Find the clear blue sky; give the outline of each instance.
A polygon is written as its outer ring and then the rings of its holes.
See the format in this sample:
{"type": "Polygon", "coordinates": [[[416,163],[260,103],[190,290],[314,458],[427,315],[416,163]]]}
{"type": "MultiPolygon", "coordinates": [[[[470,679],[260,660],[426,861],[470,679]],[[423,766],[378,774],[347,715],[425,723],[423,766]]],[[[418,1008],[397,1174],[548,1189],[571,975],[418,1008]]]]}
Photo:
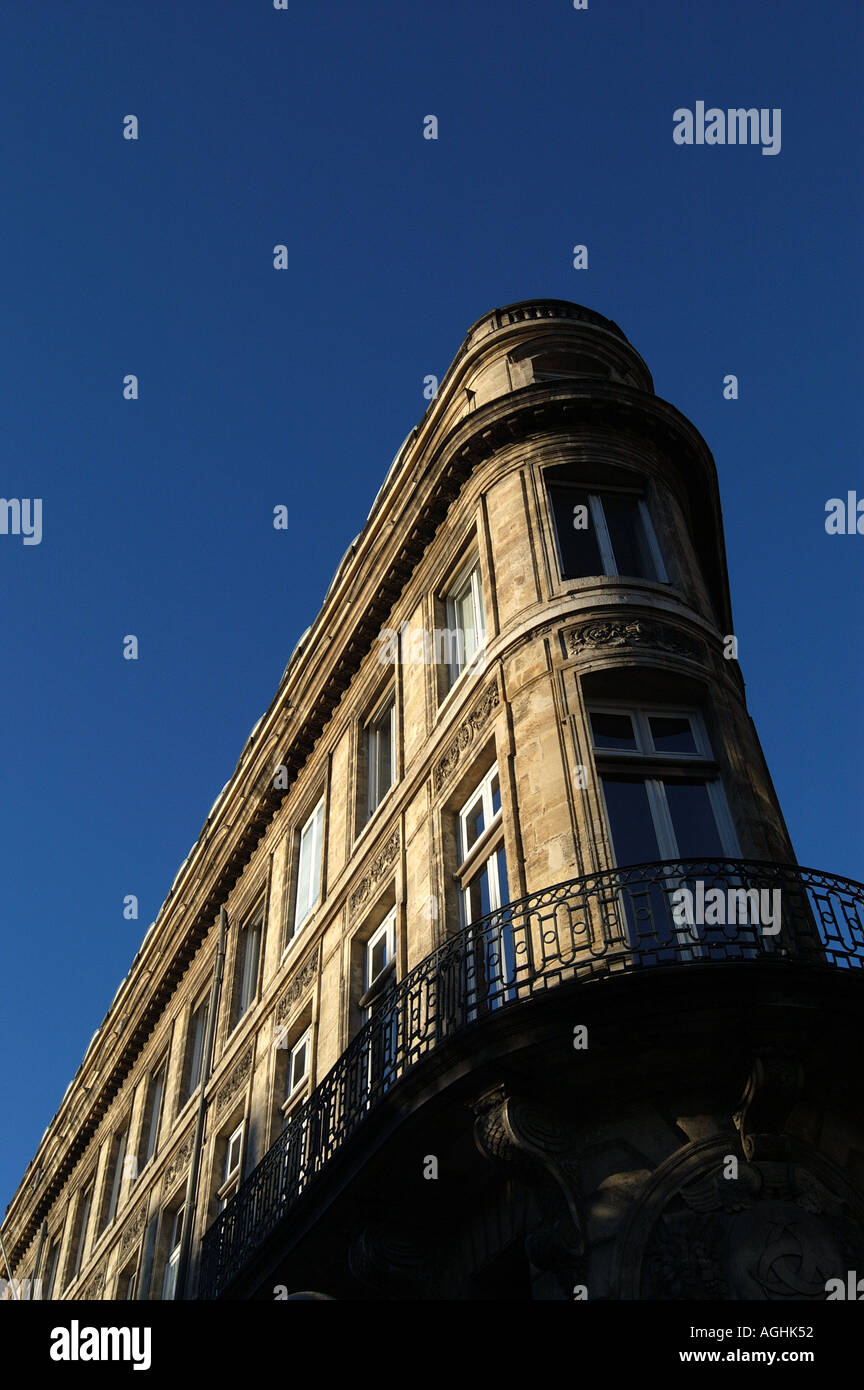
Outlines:
{"type": "Polygon", "coordinates": [[[861,6],[851,0],[593,1],[581,12],[567,0],[375,0],[273,7],[271,0],[9,1],[0,22],[3,187],[2,496],[43,498],[43,543],[0,535],[3,599],[1,1208],[10,1197],[136,950],[354,534],[358,532],[399,443],[424,412],[423,375],[443,374],[471,322],[492,307],[535,296],[573,298],[616,320],[653,370],[657,390],[700,428],[718,460],[737,637],[750,703],[801,863],[861,877],[861,577],[864,537],[825,535],[825,500],[864,486],[861,458],[861,6]],[[672,111],[697,102],[782,109],[782,150],[674,145],[672,111]],[[121,637],[139,635],[140,661],[121,660],[121,637]],[[739,374],[740,400],[722,400],[722,377],[739,374]],[[125,374],[140,376],[140,400],[121,399],[125,374]],[[588,244],[589,270],[572,269],[573,244],[588,244]],[[274,244],[288,244],[289,270],[273,271],[274,244]],[[123,920],[123,896],[139,896],[140,920],[123,920]],[[439,116],[439,141],[422,139],[424,115],[439,116]],[[122,117],[139,117],[139,141],[122,139],[122,117]],[[287,504],[289,531],[273,531],[272,509],[287,504]]]}

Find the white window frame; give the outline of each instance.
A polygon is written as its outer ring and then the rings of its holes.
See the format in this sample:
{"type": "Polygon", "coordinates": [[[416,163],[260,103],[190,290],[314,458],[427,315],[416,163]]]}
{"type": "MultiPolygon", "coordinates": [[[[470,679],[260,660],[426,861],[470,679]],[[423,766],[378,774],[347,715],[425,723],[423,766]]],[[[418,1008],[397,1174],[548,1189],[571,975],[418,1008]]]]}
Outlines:
{"type": "Polygon", "coordinates": [[[451,689],[461,677],[473,668],[484,652],[486,641],[486,626],[482,579],[479,557],[476,553],[464,564],[447,586],[443,596],[447,632],[465,632],[459,627],[456,604],[469,590],[474,620],[474,629],[477,639],[476,648],[469,654],[466,647],[461,654],[461,663],[459,659],[458,641],[455,657],[451,647],[448,664],[449,682],[451,689]]]}
{"type": "Polygon", "coordinates": [[[245,1118],[239,1124],[227,1138],[224,1157],[222,1165],[222,1180],[217,1191],[218,1209],[222,1211],[238,1187],[241,1178],[245,1144],[245,1118]],[[229,1168],[232,1150],[236,1143],[237,1161],[229,1168]]]}
{"type": "Polygon", "coordinates": [[[396,748],[395,691],[391,690],[374,715],[370,717],[365,726],[367,769],[367,821],[373,817],[396,782],[396,748]],[[390,752],[390,769],[388,785],[382,790],[378,785],[379,771],[378,742],[385,719],[389,724],[390,752]]]}
{"type": "Polygon", "coordinates": [[[174,1299],[176,1290],[177,1273],[181,1248],[185,1208],[185,1203],[171,1212],[171,1231],[169,1239],[173,1239],[174,1243],[169,1250],[163,1271],[161,1301],[170,1301],[174,1299]]]}
{"type": "Polygon", "coordinates": [[[311,1058],[312,1028],[310,1024],[291,1048],[287,1061],[286,1094],[281,1109],[286,1117],[296,1107],[298,1100],[302,1096],[308,1085],[311,1073],[311,1058]],[[292,1082],[294,1070],[294,1059],[304,1046],[306,1047],[306,1064],[302,1075],[296,1080],[292,1082]]]}
{"type": "Polygon", "coordinates": [[[547,493],[553,524],[560,574],[564,582],[574,582],[580,578],[589,578],[593,576],[574,576],[564,579],[564,563],[557,521],[548,490],[550,485],[555,488],[571,487],[575,490],[587,495],[590,513],[600,553],[604,576],[632,579],[636,582],[654,582],[666,584],[670,582],[652,520],[650,510],[644,497],[632,490],[608,488],[601,491],[593,490],[581,484],[547,479],[547,493]],[[604,511],[603,500],[605,496],[621,496],[637,501],[640,518],[655,574],[644,579],[639,576],[621,575],[618,569],[604,511]]]}
{"type": "Polygon", "coordinates": [[[650,759],[673,762],[706,760],[714,757],[703,716],[698,709],[687,706],[657,705],[653,704],[636,706],[624,703],[592,701],[586,707],[594,753],[604,758],[637,759],[650,759]],[[648,720],[654,717],[671,717],[688,718],[697,748],[691,752],[667,752],[655,750],[648,720]],[[633,725],[636,745],[636,749],[610,749],[595,744],[591,717],[594,713],[616,715],[629,715],[633,725]]]}
{"type": "Polygon", "coordinates": [[[289,945],[294,940],[313,914],[320,901],[322,873],[324,802],[323,795],[300,830],[297,854],[297,876],[292,930],[289,945]],[[306,875],[309,884],[308,891],[304,891],[304,855],[308,855],[309,865],[306,875]],[[307,850],[307,845],[311,845],[311,849],[307,850]]]}
{"type": "MultiPolygon", "coordinates": [[[[396,908],[394,907],[387,915],[365,944],[365,962],[364,975],[366,992],[370,989],[380,976],[395,959],[396,953],[395,937],[396,919],[396,908]],[[371,970],[373,949],[383,936],[386,940],[385,957],[384,965],[375,977],[371,977],[371,970]]],[[[373,1006],[369,1006],[367,1017],[371,1017],[371,1010],[373,1006]]]]}
{"type": "Polygon", "coordinates": [[[477,848],[484,844],[492,831],[498,828],[503,812],[503,796],[501,792],[499,769],[496,760],[473,789],[459,812],[459,831],[460,877],[462,871],[461,867],[476,858],[480,852],[477,848]],[[467,843],[467,816],[476,804],[478,798],[482,801],[484,829],[469,849],[467,843]],[[502,803],[496,812],[492,810],[492,784],[497,775],[499,782],[499,794],[502,803]]]}

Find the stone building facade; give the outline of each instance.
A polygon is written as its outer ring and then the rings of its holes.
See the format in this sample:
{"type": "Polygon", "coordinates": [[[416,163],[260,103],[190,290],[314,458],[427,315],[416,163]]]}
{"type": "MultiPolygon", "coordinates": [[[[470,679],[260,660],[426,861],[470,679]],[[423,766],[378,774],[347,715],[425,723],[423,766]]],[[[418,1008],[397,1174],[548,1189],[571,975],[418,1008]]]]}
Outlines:
{"type": "Polygon", "coordinates": [[[864,936],[861,885],[797,864],[747,706],[735,651],[715,463],[696,428],[654,392],[650,371],[615,323],[572,303],[540,299],[492,311],[472,327],[428,409],[395,458],[370,513],[170,890],[8,1209],[1,1233],[15,1278],[39,1277],[44,1297],[117,1299],[326,1297],[464,1299],[825,1298],[826,1279],[864,1265],[864,1131],[848,1099],[857,1064],[864,936]],[[227,912],[226,947],[203,1104],[209,1009],[222,908],[227,912]]]}

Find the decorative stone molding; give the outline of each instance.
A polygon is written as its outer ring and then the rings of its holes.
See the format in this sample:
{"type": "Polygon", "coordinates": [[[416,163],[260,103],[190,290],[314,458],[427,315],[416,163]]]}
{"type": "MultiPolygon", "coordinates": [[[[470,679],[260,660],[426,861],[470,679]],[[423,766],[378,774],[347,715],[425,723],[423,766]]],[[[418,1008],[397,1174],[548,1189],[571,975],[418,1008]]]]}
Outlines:
{"type": "Polygon", "coordinates": [[[104,1291],[105,1283],[105,1268],[103,1267],[95,1273],[87,1282],[82,1290],[81,1301],[91,1301],[100,1300],[104,1291]]]}
{"type": "Polygon", "coordinates": [[[371,895],[376,885],[396,861],[400,848],[400,834],[398,829],[393,831],[389,838],[378,853],[372,860],[365,874],[351,894],[349,902],[349,911],[353,915],[359,907],[363,906],[371,895]]]}
{"type": "Polygon", "coordinates": [[[297,973],[282,995],[276,1010],[275,1022],[280,1023],[287,1018],[294,1006],[315,978],[318,967],[319,950],[317,944],[308,955],[297,973]]]}
{"type": "Polygon", "coordinates": [[[781,1159],[786,1157],[791,1140],[780,1131],[804,1088],[804,1071],[799,1059],[791,1053],[774,1049],[754,1058],[752,1067],[738,1111],[732,1119],[740,1134],[744,1153],[747,1160],[781,1159]]]}
{"type": "Polygon", "coordinates": [[[194,1140],[194,1136],[191,1132],[176,1152],[166,1168],[165,1177],[165,1184],[167,1188],[171,1187],[187,1165],[191,1157],[194,1140]]]}
{"type": "Polygon", "coordinates": [[[127,1224],[120,1238],[118,1254],[121,1262],[123,1261],[130,1250],[135,1244],[141,1235],[146,1221],[147,1206],[146,1201],[141,1203],[134,1215],[127,1224]]]}
{"type": "Polygon", "coordinates": [[[494,683],[486,689],[478,702],[458,730],[455,737],[437,764],[434,771],[434,786],[437,793],[458,766],[465,750],[469,748],[477,735],[488,723],[493,713],[500,703],[498,684],[494,683]]]}
{"type": "Polygon", "coordinates": [[[231,1070],[226,1081],[219,1092],[216,1104],[216,1111],[217,1119],[230,1106],[245,1084],[250,1071],[253,1057],[254,1044],[250,1042],[246,1049],[231,1070]]]}
{"type": "Polygon", "coordinates": [[[577,656],[592,648],[602,649],[643,647],[669,652],[676,655],[698,660],[704,659],[705,651],[703,644],[667,624],[644,618],[629,619],[592,619],[568,630],[564,635],[569,656],[577,656]]]}

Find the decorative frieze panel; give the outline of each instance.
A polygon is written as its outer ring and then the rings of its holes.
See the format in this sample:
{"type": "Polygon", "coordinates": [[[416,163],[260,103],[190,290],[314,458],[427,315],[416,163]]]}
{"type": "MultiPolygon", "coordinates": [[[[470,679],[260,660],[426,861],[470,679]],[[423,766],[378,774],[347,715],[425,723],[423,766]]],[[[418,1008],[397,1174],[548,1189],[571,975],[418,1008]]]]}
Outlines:
{"type": "Polygon", "coordinates": [[[641,617],[632,619],[596,619],[587,621],[567,630],[564,634],[567,652],[571,656],[577,656],[592,650],[647,648],[666,652],[696,660],[703,660],[706,654],[703,644],[669,625],[641,617]]]}
{"type": "Polygon", "coordinates": [[[498,686],[493,683],[486,690],[459,728],[453,740],[435,767],[433,780],[436,793],[440,790],[458,766],[465,752],[470,748],[478,734],[486,727],[500,702],[498,686]]]}
{"type": "Polygon", "coordinates": [[[216,1104],[216,1112],[217,1118],[223,1114],[233,1102],[246,1083],[251,1069],[254,1045],[251,1041],[231,1070],[219,1093],[216,1104]]]}
{"type": "Polygon", "coordinates": [[[146,1220],[146,1202],[142,1202],[124,1229],[119,1244],[119,1260],[122,1262],[141,1236],[146,1220]]]}
{"type": "Polygon", "coordinates": [[[281,997],[276,1010],[276,1022],[281,1023],[287,1018],[298,1001],[314,981],[317,972],[319,951],[317,944],[306,958],[303,964],[281,997]]]}
{"type": "Polygon", "coordinates": [[[165,1184],[167,1188],[171,1187],[184,1170],[190,1161],[194,1139],[194,1135],[190,1133],[171,1159],[166,1169],[165,1176],[165,1184]]]}
{"type": "Polygon", "coordinates": [[[400,834],[398,829],[393,831],[381,849],[371,861],[365,873],[351,894],[349,902],[349,910],[352,915],[368,901],[378,883],[387,873],[396,861],[400,848],[400,834]]]}
{"type": "Polygon", "coordinates": [[[90,1301],[101,1300],[105,1286],[105,1268],[103,1267],[91,1276],[91,1277],[84,1286],[81,1295],[81,1301],[90,1301]]]}

